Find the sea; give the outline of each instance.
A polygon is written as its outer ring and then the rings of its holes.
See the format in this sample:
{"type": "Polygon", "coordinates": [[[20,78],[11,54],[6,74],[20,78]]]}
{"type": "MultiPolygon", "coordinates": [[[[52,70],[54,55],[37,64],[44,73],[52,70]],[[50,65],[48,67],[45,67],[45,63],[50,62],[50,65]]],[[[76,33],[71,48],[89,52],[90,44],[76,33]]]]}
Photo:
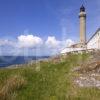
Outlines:
{"type": "Polygon", "coordinates": [[[36,60],[49,58],[49,56],[0,56],[0,68],[7,67],[12,65],[16,65],[23,64],[33,61],[37,61],[36,60]]]}

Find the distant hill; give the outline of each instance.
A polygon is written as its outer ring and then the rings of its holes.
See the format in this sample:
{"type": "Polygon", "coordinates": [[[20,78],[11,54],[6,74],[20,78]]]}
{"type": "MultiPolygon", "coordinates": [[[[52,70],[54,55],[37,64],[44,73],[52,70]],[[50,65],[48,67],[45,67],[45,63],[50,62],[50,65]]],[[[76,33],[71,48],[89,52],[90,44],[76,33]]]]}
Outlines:
{"type": "Polygon", "coordinates": [[[28,62],[37,60],[42,59],[48,58],[50,56],[0,56],[0,67],[6,67],[12,65],[19,64],[23,64],[28,63],[28,62]]]}

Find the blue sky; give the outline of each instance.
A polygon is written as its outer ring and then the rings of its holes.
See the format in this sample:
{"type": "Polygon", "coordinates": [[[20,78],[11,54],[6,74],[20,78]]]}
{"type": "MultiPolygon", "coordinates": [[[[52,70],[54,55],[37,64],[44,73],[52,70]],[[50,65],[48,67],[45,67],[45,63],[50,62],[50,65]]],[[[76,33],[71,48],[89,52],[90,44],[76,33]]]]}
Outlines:
{"type": "MultiPolygon", "coordinates": [[[[17,46],[13,46],[13,45],[24,44],[22,43],[23,41],[26,45],[28,44],[24,41],[26,40],[27,42],[30,37],[32,41],[28,41],[31,42],[32,42],[31,47],[29,45],[27,48],[29,52],[30,53],[26,53],[30,55],[32,54],[35,55],[35,52],[36,50],[33,42],[34,38],[37,39],[37,38],[41,39],[38,41],[43,42],[41,46],[39,44],[39,47],[37,47],[42,49],[37,53],[41,55],[50,54],[46,52],[46,51],[55,53],[60,50],[66,46],[67,46],[68,42],[74,42],[72,41],[78,42],[79,40],[79,20],[78,16],[79,12],[79,8],[83,3],[86,8],[87,16],[87,40],[92,36],[97,29],[98,28],[100,27],[100,0],[0,0],[0,44],[1,54],[14,54],[16,51],[17,48],[19,50],[21,55],[26,52],[23,51],[23,49],[17,46]],[[52,46],[48,47],[47,47],[50,43],[51,44],[53,45],[53,49],[52,50],[52,46]],[[21,37],[25,39],[25,40],[20,40],[21,37]],[[54,46],[55,46],[56,49],[54,49],[54,46]],[[67,41],[67,43],[65,42],[63,41],[67,41]],[[59,47],[57,46],[60,45],[59,47]],[[32,47],[33,45],[33,49],[32,47]]],[[[27,52],[26,47],[24,48],[27,52]]]]}

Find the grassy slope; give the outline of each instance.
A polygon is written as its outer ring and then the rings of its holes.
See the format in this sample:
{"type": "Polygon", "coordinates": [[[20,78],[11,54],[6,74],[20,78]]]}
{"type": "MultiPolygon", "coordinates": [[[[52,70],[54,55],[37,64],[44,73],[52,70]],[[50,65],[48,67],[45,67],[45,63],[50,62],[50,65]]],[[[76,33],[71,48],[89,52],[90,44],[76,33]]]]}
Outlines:
{"type": "Polygon", "coordinates": [[[71,55],[65,59],[61,62],[57,64],[53,64],[52,62],[41,62],[40,65],[40,71],[36,71],[36,65],[32,65],[31,67],[14,69],[1,69],[0,72],[0,93],[1,100],[39,100],[99,100],[100,96],[100,90],[99,90],[95,88],[80,88],[76,86],[73,82],[74,73],[72,72],[72,68],[79,65],[80,62],[84,62],[84,61],[87,57],[87,55],[83,54],[85,55],[71,55]],[[4,93],[4,87],[11,87],[7,90],[6,88],[6,93],[4,93]],[[13,78],[14,76],[19,77],[14,79],[13,78]],[[6,97],[2,99],[2,95],[6,97]],[[9,84],[13,84],[14,85],[9,85],[9,84]]]}

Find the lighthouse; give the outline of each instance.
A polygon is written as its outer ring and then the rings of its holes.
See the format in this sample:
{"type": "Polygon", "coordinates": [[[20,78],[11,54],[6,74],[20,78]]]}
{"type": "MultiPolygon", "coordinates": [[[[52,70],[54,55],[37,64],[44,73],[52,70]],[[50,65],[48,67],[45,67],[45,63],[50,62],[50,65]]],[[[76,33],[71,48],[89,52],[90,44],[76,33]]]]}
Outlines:
{"type": "Polygon", "coordinates": [[[80,22],[80,45],[82,48],[85,47],[86,43],[86,16],[85,7],[82,5],[80,8],[79,18],[80,22]]]}

